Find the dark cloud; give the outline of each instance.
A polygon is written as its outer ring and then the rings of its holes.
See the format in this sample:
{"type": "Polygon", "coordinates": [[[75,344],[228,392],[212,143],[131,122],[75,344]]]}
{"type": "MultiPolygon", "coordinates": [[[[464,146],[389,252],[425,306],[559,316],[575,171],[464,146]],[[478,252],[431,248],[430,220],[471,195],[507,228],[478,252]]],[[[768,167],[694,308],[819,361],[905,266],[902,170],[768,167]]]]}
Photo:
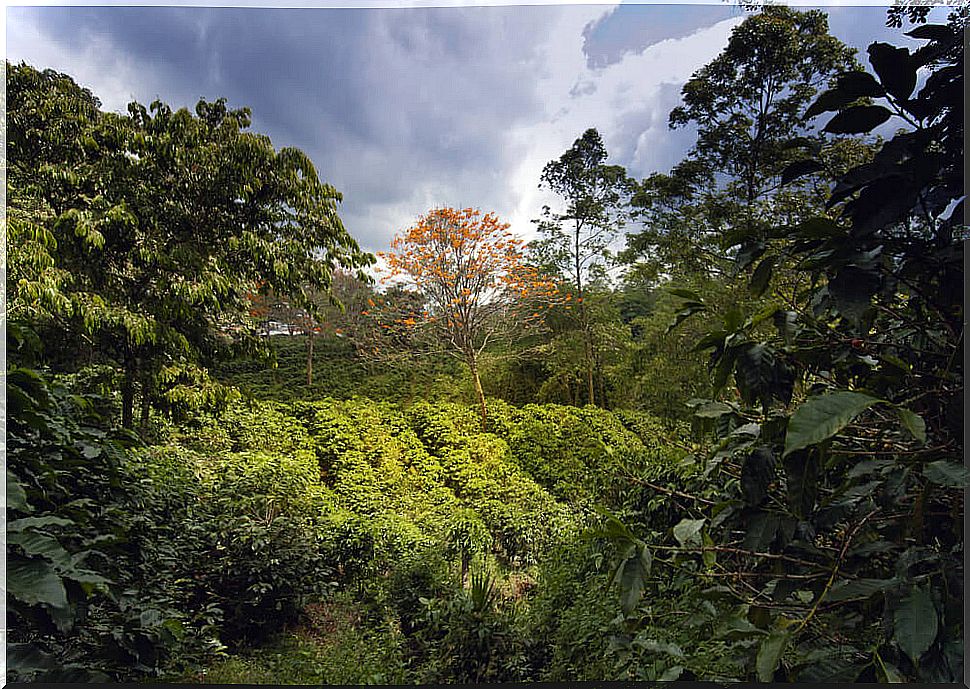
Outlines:
{"type": "Polygon", "coordinates": [[[587,26],[583,33],[584,41],[583,48],[589,68],[601,69],[618,62],[628,53],[639,54],[652,45],[664,40],[681,38],[742,13],[736,5],[687,5],[621,4],[610,14],[587,26]]]}
{"type": "MultiPolygon", "coordinates": [[[[348,225],[363,225],[367,205],[399,204],[413,197],[418,186],[437,186],[445,197],[460,183],[465,191],[492,182],[493,172],[508,164],[504,137],[509,128],[540,110],[533,84],[538,68],[535,48],[549,17],[561,8],[495,8],[350,10],[342,9],[77,8],[36,7],[25,11],[51,42],[78,51],[95,38],[103,39],[145,74],[144,82],[134,89],[137,97],[190,106],[200,97],[227,97],[232,105],[252,108],[254,128],[269,135],[277,145],[295,145],[309,152],[322,176],[344,192],[348,225]]],[[[365,244],[385,233],[379,228],[358,227],[365,244]]],[[[496,200],[496,190],[477,189],[484,203],[496,200]]]]}
{"type": "MultiPolygon", "coordinates": [[[[157,98],[175,106],[193,106],[199,98],[226,97],[233,107],[250,106],[255,130],[269,135],[277,146],[296,146],[309,153],[322,177],[344,193],[342,218],[367,249],[383,249],[392,234],[432,204],[473,205],[526,218],[542,163],[558,155],[588,126],[601,127],[613,159],[640,176],[674,165],[694,141],[692,131],[670,131],[665,124],[686,74],[704,63],[698,49],[717,54],[712,42],[687,50],[674,41],[657,57],[641,61],[664,40],[685,37],[742,13],[732,4],[701,6],[622,5],[618,7],[550,6],[472,7],[425,9],[309,9],[134,7],[25,7],[8,9],[8,47],[14,60],[26,56],[78,77],[114,108],[129,96],[146,103],[157,98]]],[[[884,32],[885,9],[843,8],[833,12],[833,32],[860,48],[884,32]]]]}

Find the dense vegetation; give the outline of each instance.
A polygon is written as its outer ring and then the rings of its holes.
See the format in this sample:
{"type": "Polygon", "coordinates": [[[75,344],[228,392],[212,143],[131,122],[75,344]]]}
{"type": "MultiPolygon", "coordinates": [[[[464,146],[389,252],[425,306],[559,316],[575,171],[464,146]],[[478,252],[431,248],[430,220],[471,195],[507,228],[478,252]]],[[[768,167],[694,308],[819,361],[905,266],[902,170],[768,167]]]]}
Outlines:
{"type": "Polygon", "coordinates": [[[722,54],[688,80],[670,126],[696,126],[698,141],[681,164],[638,181],[610,164],[598,132],[589,129],[537,179],[563,196],[563,209],[542,211],[536,241],[524,248],[492,214],[436,208],[394,243],[388,263],[413,281],[379,287],[362,272],[371,263],[337,217],[339,193],[320,180],[307,157],[247,131],[250,113],[217,102],[175,112],[161,103],[109,114],[67,75],[8,64],[7,563],[10,679],[32,681],[141,680],[342,684],[589,680],[960,681],[963,675],[963,410],[963,9],[945,25],[917,24],[915,51],[875,42],[867,50],[868,69],[828,32],[825,14],[768,6],[741,22],[722,54]],[[900,126],[886,139],[870,133],[888,120],[900,126]]]}

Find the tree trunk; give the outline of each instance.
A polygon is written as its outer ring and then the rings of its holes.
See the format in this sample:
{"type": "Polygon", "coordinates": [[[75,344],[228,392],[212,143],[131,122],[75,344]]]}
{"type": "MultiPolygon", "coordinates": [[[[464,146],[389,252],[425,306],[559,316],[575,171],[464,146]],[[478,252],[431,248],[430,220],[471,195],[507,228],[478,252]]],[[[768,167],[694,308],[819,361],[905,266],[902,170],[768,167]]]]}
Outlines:
{"type": "Polygon", "coordinates": [[[308,387],[312,386],[313,364],[313,354],[314,336],[312,327],[308,329],[307,353],[306,372],[306,383],[308,387]]]}
{"type": "Polygon", "coordinates": [[[133,426],[133,416],[134,394],[135,379],[137,375],[137,366],[133,358],[129,356],[126,360],[125,365],[124,377],[122,385],[122,427],[130,430],[133,426]]]}
{"type": "Polygon", "coordinates": [[[140,430],[143,435],[147,434],[150,412],[150,407],[152,390],[151,377],[150,373],[146,370],[142,376],[141,392],[140,407],[140,430]]]}
{"type": "Polygon", "coordinates": [[[606,392],[606,383],[602,368],[602,362],[601,357],[597,356],[595,359],[596,378],[598,383],[600,406],[605,409],[609,409],[610,408],[606,392]]]}
{"type": "Polygon", "coordinates": [[[588,399],[588,404],[595,405],[595,397],[593,376],[592,339],[582,279],[581,252],[581,246],[580,239],[582,231],[582,225],[578,220],[575,227],[574,262],[575,277],[580,313],[580,322],[583,332],[586,364],[588,399]]]}
{"type": "Polygon", "coordinates": [[[480,378],[476,357],[472,354],[468,358],[471,371],[473,378],[475,389],[479,402],[482,421],[482,431],[486,430],[487,411],[485,398],[480,378]]]}

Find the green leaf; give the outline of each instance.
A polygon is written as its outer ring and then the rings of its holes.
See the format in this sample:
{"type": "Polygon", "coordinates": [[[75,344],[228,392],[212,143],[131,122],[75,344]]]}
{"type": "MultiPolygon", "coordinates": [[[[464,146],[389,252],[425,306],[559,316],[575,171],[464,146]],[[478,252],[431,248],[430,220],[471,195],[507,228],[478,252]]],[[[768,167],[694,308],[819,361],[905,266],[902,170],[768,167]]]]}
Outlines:
{"type": "Polygon", "coordinates": [[[736,410],[728,404],[721,402],[711,402],[701,406],[694,412],[694,416],[701,418],[718,418],[726,414],[734,413],[736,410]]]}
{"type": "Polygon", "coordinates": [[[766,447],[760,447],[755,450],[745,459],[741,469],[740,479],[743,497],[746,503],[753,506],[761,504],[768,495],[768,487],[775,475],[774,464],[774,458],[770,449],[766,447]]]}
{"type": "Polygon", "coordinates": [[[637,639],[632,644],[650,653],[657,654],[664,654],[679,658],[684,658],[683,650],[675,643],[662,642],[655,639],[647,639],[643,640],[637,639]]]}
{"type": "Polygon", "coordinates": [[[744,541],[744,548],[758,552],[768,549],[776,537],[780,524],[780,518],[778,514],[770,512],[760,512],[753,516],[747,526],[744,541]]]}
{"type": "Polygon", "coordinates": [[[896,407],[895,410],[905,428],[919,443],[925,444],[927,437],[925,423],[920,416],[908,409],[901,407],[896,407]]]}
{"type": "Polygon", "coordinates": [[[702,300],[698,293],[690,290],[676,288],[672,288],[668,290],[673,295],[695,302],[702,303],[702,300]]]}
{"type": "Polygon", "coordinates": [[[723,330],[716,330],[705,335],[693,346],[691,351],[702,351],[702,350],[714,347],[723,347],[724,339],[730,334],[723,330]]]}
{"type": "Polygon", "coordinates": [[[873,105],[862,105],[849,108],[835,115],[824,127],[824,131],[834,134],[855,134],[866,133],[888,120],[892,115],[891,111],[881,106],[873,105]]]}
{"type": "Polygon", "coordinates": [[[881,683],[906,683],[906,680],[902,674],[893,664],[883,660],[877,651],[874,655],[877,662],[876,665],[878,672],[878,678],[881,683]]]}
{"type": "Polygon", "coordinates": [[[839,391],[808,398],[792,415],[787,429],[783,456],[788,456],[791,452],[811,446],[830,438],[840,431],[861,413],[882,400],[860,393],[848,391],[839,391]]]}
{"type": "Polygon", "coordinates": [[[796,325],[798,314],[792,311],[778,309],[773,315],[773,322],[780,335],[786,344],[791,344],[794,340],[796,333],[796,325]]]}
{"type": "Polygon", "coordinates": [[[884,95],[885,91],[879,84],[872,75],[866,72],[854,71],[839,76],[836,87],[821,94],[811,106],[805,111],[804,119],[810,119],[824,112],[839,110],[863,97],[878,97],[884,95]]]}
{"type": "Polygon", "coordinates": [[[756,659],[756,668],[759,681],[764,682],[771,682],[780,663],[781,658],[790,639],[790,634],[787,630],[771,630],[768,637],[764,639],[758,651],[756,659]]]}
{"type": "Polygon", "coordinates": [[[70,526],[75,525],[73,521],[68,519],[52,516],[46,516],[42,517],[27,517],[13,521],[8,524],[8,531],[18,531],[30,528],[42,528],[50,526],[70,526]]]}
{"type": "Polygon", "coordinates": [[[938,630],[938,615],[928,589],[922,586],[915,586],[895,611],[893,637],[899,646],[914,663],[918,664],[919,658],[929,649],[936,637],[938,630]]]}
{"type": "Polygon", "coordinates": [[[970,471],[965,465],[945,460],[939,460],[928,464],[923,469],[923,475],[932,482],[941,485],[956,488],[964,488],[970,485],[970,471]]]}
{"type": "Polygon", "coordinates": [[[7,645],[6,653],[8,666],[19,674],[32,673],[41,670],[51,670],[59,667],[54,657],[42,651],[34,643],[19,643],[7,645]]]}
{"type": "Polygon", "coordinates": [[[835,237],[844,236],[845,230],[833,220],[821,216],[817,216],[804,221],[794,228],[794,234],[798,237],[808,239],[824,239],[835,237]]]}
{"type": "Polygon", "coordinates": [[[845,658],[834,656],[815,659],[800,669],[796,678],[798,682],[811,683],[851,683],[857,679],[863,667],[845,658]]]}
{"type": "Polygon", "coordinates": [[[683,519],[678,524],[673,527],[673,534],[675,538],[682,546],[692,542],[699,542],[698,534],[705,524],[706,519],[683,519]]]}
{"type": "Polygon", "coordinates": [[[704,550],[702,557],[704,564],[707,569],[712,569],[716,563],[717,559],[717,552],[714,550],[715,544],[713,540],[706,531],[702,533],[702,543],[705,548],[712,548],[708,550],[704,550]]]}
{"type": "Polygon", "coordinates": [[[918,27],[904,34],[913,38],[925,40],[932,40],[945,41],[951,39],[954,35],[952,29],[946,25],[932,24],[926,24],[918,27]]]}
{"type": "Polygon", "coordinates": [[[41,556],[62,567],[70,567],[71,556],[54,537],[47,534],[29,531],[8,533],[8,543],[20,546],[28,555],[41,556]]]}
{"type": "Polygon", "coordinates": [[[704,304],[697,302],[687,302],[684,309],[676,314],[675,318],[665,332],[670,333],[685,320],[696,313],[707,310],[707,308],[704,304]]]}
{"type": "Polygon", "coordinates": [[[652,555],[646,544],[640,544],[626,559],[621,566],[621,574],[619,579],[621,608],[625,615],[630,615],[635,609],[640,600],[648,576],[652,565],[652,555]]]}
{"type": "Polygon", "coordinates": [[[825,598],[825,602],[838,602],[848,600],[860,600],[867,599],[876,593],[884,591],[899,583],[899,579],[876,579],[863,578],[850,581],[844,581],[834,585],[825,598]]]}
{"type": "Polygon", "coordinates": [[[818,478],[820,466],[817,453],[804,449],[783,457],[783,461],[786,477],[787,496],[789,505],[795,515],[805,519],[814,509],[818,493],[818,478]]]}
{"type": "Polygon", "coordinates": [[[8,470],[6,476],[6,505],[8,510],[17,510],[23,512],[30,512],[33,508],[28,504],[26,494],[18,479],[13,473],[8,470]]]}
{"type": "Polygon", "coordinates": [[[730,618],[718,627],[715,633],[715,638],[730,640],[749,638],[753,636],[767,636],[765,630],[760,629],[750,622],[747,618],[739,616],[735,616],[730,618]]]}
{"type": "Polygon", "coordinates": [[[821,163],[813,159],[797,160],[790,164],[782,171],[781,178],[781,184],[784,186],[801,177],[825,169],[821,163]]]}
{"type": "Polygon", "coordinates": [[[775,262],[775,259],[772,255],[762,260],[753,272],[749,284],[749,289],[754,296],[761,296],[767,288],[771,277],[775,262]]]}
{"type": "Polygon", "coordinates": [[[886,43],[876,42],[868,47],[869,60],[887,91],[899,100],[904,100],[908,99],[916,85],[917,71],[910,54],[906,48],[892,46],[886,43]]]}
{"type": "Polygon", "coordinates": [[[828,289],[839,312],[848,320],[857,326],[871,307],[872,297],[879,289],[880,283],[878,275],[873,271],[860,268],[856,266],[846,266],[839,269],[837,274],[829,279],[828,289]]]}
{"type": "Polygon", "coordinates": [[[7,588],[9,595],[29,605],[42,604],[57,608],[66,608],[68,604],[67,595],[61,579],[54,571],[49,563],[38,559],[26,561],[18,560],[12,561],[8,559],[7,576],[7,588]]]}
{"type": "Polygon", "coordinates": [[[764,345],[760,343],[751,343],[740,351],[736,361],[735,379],[743,400],[748,404],[753,404],[758,401],[766,402],[771,398],[775,381],[775,361],[772,352],[764,345]]]}

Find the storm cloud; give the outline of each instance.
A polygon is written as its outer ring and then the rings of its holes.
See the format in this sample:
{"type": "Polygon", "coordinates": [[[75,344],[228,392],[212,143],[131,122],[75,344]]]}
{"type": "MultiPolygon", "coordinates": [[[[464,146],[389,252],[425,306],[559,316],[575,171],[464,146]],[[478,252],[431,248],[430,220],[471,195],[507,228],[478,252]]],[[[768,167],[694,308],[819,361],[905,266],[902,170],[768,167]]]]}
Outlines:
{"type": "MultiPolygon", "coordinates": [[[[130,100],[193,107],[199,98],[226,97],[232,107],[251,107],[254,130],[269,135],[276,146],[295,146],[309,153],[321,177],[345,194],[341,214],[347,227],[369,251],[385,250],[392,235],[434,205],[474,206],[494,211],[527,236],[544,203],[556,201],[537,186],[543,164],[558,156],[588,127],[598,127],[614,161],[639,176],[670,168],[694,142],[691,130],[670,131],[665,123],[687,77],[721,50],[743,13],[733,6],[566,5],[397,9],[307,9],[151,7],[8,7],[8,59],[68,73],[95,93],[109,110],[123,110],[130,100]]],[[[884,22],[885,12],[856,13],[843,7],[836,21],[848,32],[863,33],[858,20],[862,15],[875,31],[884,22]]]]}

